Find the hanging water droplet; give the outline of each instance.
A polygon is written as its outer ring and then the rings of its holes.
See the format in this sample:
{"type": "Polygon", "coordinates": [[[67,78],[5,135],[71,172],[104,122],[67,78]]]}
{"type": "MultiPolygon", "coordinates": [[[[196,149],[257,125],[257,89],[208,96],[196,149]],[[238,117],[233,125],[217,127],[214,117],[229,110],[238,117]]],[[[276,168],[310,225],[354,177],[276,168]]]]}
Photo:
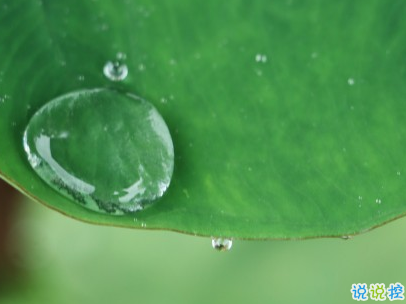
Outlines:
{"type": "Polygon", "coordinates": [[[120,52],[116,55],[117,60],[113,62],[112,61],[108,61],[105,65],[103,69],[103,72],[105,76],[109,79],[113,81],[121,81],[125,79],[127,77],[128,73],[128,69],[127,65],[124,64],[124,60],[126,59],[126,55],[124,53],[120,52]]]}
{"type": "Polygon", "coordinates": [[[90,209],[104,213],[119,214],[138,211],[162,196],[170,184],[174,163],[173,143],[168,129],[163,119],[152,104],[136,96],[106,89],[94,89],[73,92],[50,101],[32,117],[25,131],[23,142],[30,164],[42,179],[61,194],[90,209]]]}
{"type": "Polygon", "coordinates": [[[348,240],[352,239],[352,236],[350,235],[344,235],[340,237],[344,240],[348,240]]]}
{"type": "Polygon", "coordinates": [[[227,251],[231,249],[232,245],[232,241],[231,239],[223,238],[213,238],[212,241],[212,247],[217,250],[220,251],[227,251]]]}

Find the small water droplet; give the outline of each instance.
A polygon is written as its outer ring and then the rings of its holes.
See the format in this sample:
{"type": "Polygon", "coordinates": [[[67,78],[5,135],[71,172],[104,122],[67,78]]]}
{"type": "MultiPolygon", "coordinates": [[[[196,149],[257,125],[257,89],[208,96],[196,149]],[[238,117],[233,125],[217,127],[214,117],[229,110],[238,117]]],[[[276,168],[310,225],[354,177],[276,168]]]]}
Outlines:
{"type": "Polygon", "coordinates": [[[316,59],[318,57],[318,53],[317,52],[313,52],[311,55],[312,60],[313,59],[316,59]]]}
{"type": "Polygon", "coordinates": [[[352,239],[352,236],[350,235],[343,235],[341,238],[344,240],[348,240],[352,239]]]}
{"type": "Polygon", "coordinates": [[[146,223],[143,222],[141,225],[144,229],[147,225],[146,224],[146,223]]]}
{"type": "Polygon", "coordinates": [[[85,79],[86,78],[82,75],[79,75],[78,78],[79,81],[84,81],[85,79]]]}
{"type": "Polygon", "coordinates": [[[263,74],[262,70],[257,69],[255,72],[256,72],[257,76],[262,76],[263,74]]]}
{"type": "Polygon", "coordinates": [[[113,81],[121,81],[125,79],[127,77],[128,73],[128,69],[126,65],[117,61],[113,62],[109,61],[104,65],[103,71],[104,75],[110,80],[113,81]]]}
{"type": "Polygon", "coordinates": [[[100,30],[103,31],[107,31],[109,28],[108,24],[104,24],[106,23],[102,24],[101,23],[100,30]]]}
{"type": "Polygon", "coordinates": [[[187,198],[189,199],[190,198],[189,193],[187,189],[184,189],[182,190],[186,197],[187,198]]]}
{"type": "Polygon", "coordinates": [[[41,108],[31,119],[24,133],[23,144],[29,162],[38,175],[49,185],[63,195],[85,207],[98,212],[118,215],[138,211],[151,204],[164,194],[171,181],[174,163],[173,143],[167,126],[155,107],[150,103],[136,96],[107,89],[92,89],[73,92],[54,99],[41,108]]]}
{"type": "Polygon", "coordinates": [[[401,174],[401,172],[399,171],[397,171],[397,175],[400,176],[401,174]]]}
{"type": "Polygon", "coordinates": [[[381,199],[377,198],[375,202],[378,204],[381,204],[381,199]]]}
{"type": "Polygon", "coordinates": [[[4,103],[12,97],[6,94],[2,96],[0,96],[0,103],[4,103]]]}
{"type": "Polygon", "coordinates": [[[358,199],[361,200],[364,198],[362,196],[358,196],[358,199]]]}
{"type": "Polygon", "coordinates": [[[139,71],[144,71],[146,68],[144,64],[140,64],[138,67],[139,71]]]}
{"type": "Polygon", "coordinates": [[[212,247],[217,250],[220,251],[228,251],[231,249],[232,245],[232,241],[231,239],[223,238],[213,238],[212,241],[212,247]]]}
{"type": "Polygon", "coordinates": [[[355,84],[355,80],[353,78],[349,78],[347,81],[347,83],[351,86],[353,86],[355,84]]]}
{"type": "Polygon", "coordinates": [[[126,59],[127,58],[126,54],[122,52],[118,52],[116,56],[117,60],[121,61],[126,59]]]}
{"type": "Polygon", "coordinates": [[[267,61],[267,56],[262,54],[257,54],[255,57],[255,61],[261,63],[266,63],[267,61]]]}

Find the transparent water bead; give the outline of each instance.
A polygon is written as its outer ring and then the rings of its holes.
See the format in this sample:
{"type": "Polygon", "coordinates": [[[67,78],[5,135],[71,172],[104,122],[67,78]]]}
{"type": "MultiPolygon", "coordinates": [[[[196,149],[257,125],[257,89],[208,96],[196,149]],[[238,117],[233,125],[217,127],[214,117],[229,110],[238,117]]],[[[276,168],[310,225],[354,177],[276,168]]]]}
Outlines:
{"type": "Polygon", "coordinates": [[[212,247],[217,250],[220,251],[227,251],[231,249],[232,245],[232,241],[231,239],[223,238],[213,238],[212,241],[212,247]]]}
{"type": "Polygon", "coordinates": [[[103,72],[105,76],[109,79],[113,81],[121,81],[125,79],[127,77],[128,73],[128,69],[126,65],[117,61],[113,62],[109,61],[105,65],[103,69],[103,72]]]}
{"type": "Polygon", "coordinates": [[[23,143],[29,162],[39,176],[55,190],[85,207],[102,213],[121,214],[142,209],[162,196],[170,184],[174,165],[174,151],[171,136],[164,120],[152,104],[136,96],[106,89],[94,89],[73,92],[50,101],[33,116],[24,133],[23,143]]]}
{"type": "Polygon", "coordinates": [[[125,79],[127,77],[128,73],[128,67],[123,63],[126,59],[126,54],[119,52],[116,56],[116,60],[114,61],[109,61],[105,64],[103,68],[103,72],[106,77],[112,81],[121,81],[125,79]]]}

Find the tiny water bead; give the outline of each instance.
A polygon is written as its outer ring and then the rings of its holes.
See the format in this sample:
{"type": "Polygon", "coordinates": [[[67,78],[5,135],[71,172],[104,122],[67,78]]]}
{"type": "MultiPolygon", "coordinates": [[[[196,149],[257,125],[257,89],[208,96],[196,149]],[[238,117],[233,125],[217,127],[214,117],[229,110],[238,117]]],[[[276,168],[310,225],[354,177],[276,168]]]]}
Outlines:
{"type": "Polygon", "coordinates": [[[103,69],[103,72],[106,77],[112,81],[121,81],[125,79],[127,77],[128,73],[128,69],[126,65],[119,62],[114,62],[108,61],[105,65],[103,69]]]}
{"type": "Polygon", "coordinates": [[[119,214],[137,211],[152,203],[162,196],[170,184],[174,165],[174,149],[170,133],[164,120],[152,104],[132,94],[125,94],[107,89],[92,89],[73,92],[50,101],[32,117],[24,133],[23,143],[29,162],[38,175],[55,190],[79,204],[92,210],[104,213],[119,214]]]}
{"type": "Polygon", "coordinates": [[[255,57],[255,61],[261,63],[266,63],[267,61],[267,56],[263,54],[257,54],[255,57]]]}
{"type": "Polygon", "coordinates": [[[128,73],[128,67],[123,63],[126,59],[126,54],[121,52],[118,52],[116,56],[116,60],[114,61],[109,61],[104,65],[103,70],[104,75],[110,80],[113,81],[121,81],[125,79],[127,77],[128,73]]]}
{"type": "Polygon", "coordinates": [[[228,251],[231,249],[232,245],[232,241],[231,239],[223,238],[213,238],[212,241],[212,247],[217,250],[220,251],[228,251]]]}

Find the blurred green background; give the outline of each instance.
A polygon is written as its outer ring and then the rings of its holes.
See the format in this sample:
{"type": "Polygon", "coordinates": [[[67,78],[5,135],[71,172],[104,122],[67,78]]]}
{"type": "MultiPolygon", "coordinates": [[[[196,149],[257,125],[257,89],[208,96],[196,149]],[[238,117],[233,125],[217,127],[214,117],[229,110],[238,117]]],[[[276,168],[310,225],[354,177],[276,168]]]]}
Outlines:
{"type": "Polygon", "coordinates": [[[217,252],[212,248],[210,239],[162,231],[141,231],[118,228],[95,226],[76,221],[37,204],[23,200],[12,231],[24,246],[11,254],[21,270],[20,274],[0,287],[0,304],[39,303],[77,304],[84,303],[298,303],[353,303],[350,290],[353,283],[399,283],[406,284],[405,243],[406,219],[402,218],[370,232],[357,236],[347,241],[340,239],[320,239],[300,241],[245,241],[235,240],[231,252],[217,252]]]}

